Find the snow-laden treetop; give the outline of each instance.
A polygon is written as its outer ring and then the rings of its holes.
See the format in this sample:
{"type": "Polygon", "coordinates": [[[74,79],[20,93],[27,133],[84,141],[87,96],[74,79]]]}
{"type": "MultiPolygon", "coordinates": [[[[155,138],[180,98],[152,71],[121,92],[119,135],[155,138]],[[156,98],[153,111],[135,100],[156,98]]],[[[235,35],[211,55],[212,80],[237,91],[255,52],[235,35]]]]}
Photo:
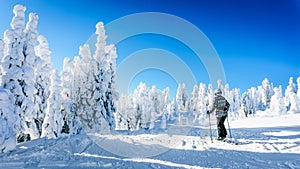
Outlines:
{"type": "Polygon", "coordinates": [[[26,7],[22,5],[18,4],[14,6],[13,12],[15,15],[12,20],[10,26],[11,24],[12,29],[18,30],[22,31],[24,29],[25,25],[25,15],[26,7]]]}

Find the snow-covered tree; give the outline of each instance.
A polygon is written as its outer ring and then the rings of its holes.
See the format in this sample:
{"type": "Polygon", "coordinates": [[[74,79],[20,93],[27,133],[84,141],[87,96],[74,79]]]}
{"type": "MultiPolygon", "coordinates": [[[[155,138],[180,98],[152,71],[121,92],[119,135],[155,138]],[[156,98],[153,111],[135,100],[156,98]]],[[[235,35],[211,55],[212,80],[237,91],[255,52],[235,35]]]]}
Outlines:
{"type": "Polygon", "coordinates": [[[21,119],[21,127],[20,131],[17,131],[20,137],[25,134],[26,139],[20,139],[20,141],[24,140],[33,139],[39,137],[39,132],[37,128],[36,122],[37,118],[37,112],[36,107],[34,103],[34,95],[35,91],[34,84],[34,69],[33,67],[35,59],[35,56],[33,43],[36,44],[35,38],[36,32],[37,17],[35,14],[31,14],[25,31],[25,15],[24,13],[26,9],[23,5],[16,5],[13,10],[15,15],[12,20],[11,25],[12,29],[6,30],[4,36],[4,40],[6,45],[4,50],[5,55],[3,58],[1,66],[2,71],[1,80],[1,86],[7,89],[15,96],[13,101],[16,106],[16,110],[18,114],[21,119]]]}
{"type": "Polygon", "coordinates": [[[212,84],[209,84],[208,87],[208,91],[207,89],[208,95],[208,107],[207,105],[208,110],[211,110],[213,105],[214,95],[215,97],[212,84]]]}
{"type": "Polygon", "coordinates": [[[187,107],[189,107],[189,111],[194,112],[194,113],[198,112],[198,98],[199,90],[197,85],[196,84],[193,88],[192,92],[190,96],[189,103],[188,102],[189,106],[187,107]]]}
{"type": "Polygon", "coordinates": [[[18,116],[14,109],[12,96],[8,90],[1,88],[0,89],[0,138],[0,153],[7,152],[15,148],[16,144],[16,130],[19,126],[18,127],[19,121],[18,116]]]}
{"type": "Polygon", "coordinates": [[[297,96],[296,84],[293,81],[293,77],[290,77],[289,81],[289,85],[287,87],[285,91],[284,102],[285,100],[285,105],[288,111],[292,113],[300,111],[300,101],[298,97],[297,96]]]}
{"type": "MultiPolygon", "coordinates": [[[[94,62],[92,59],[89,47],[88,45],[85,45],[80,48],[79,54],[81,55],[81,60],[79,57],[75,57],[75,73],[74,71],[75,76],[74,85],[75,91],[74,95],[75,99],[75,106],[76,112],[80,119],[87,132],[100,132],[104,124],[101,124],[102,120],[101,119],[101,115],[104,105],[101,99],[95,99],[96,91],[95,87],[98,83],[95,82],[94,73],[93,71],[95,66],[94,62]]],[[[99,93],[102,94],[104,93],[99,93]]]]}
{"type": "Polygon", "coordinates": [[[116,107],[116,103],[117,95],[115,88],[116,68],[116,60],[117,56],[116,51],[114,45],[106,45],[106,39],[105,30],[102,22],[98,22],[96,26],[97,41],[95,45],[96,49],[95,53],[92,56],[90,49],[88,45],[84,45],[80,48],[79,55],[82,57],[74,57],[74,83],[73,87],[74,89],[73,93],[74,97],[74,105],[76,113],[80,117],[82,124],[88,132],[93,132],[108,131],[115,128],[115,124],[114,115],[116,107]]]}
{"type": "Polygon", "coordinates": [[[163,107],[162,106],[163,115],[164,113],[167,117],[167,119],[171,119],[170,118],[172,111],[171,106],[170,91],[169,87],[168,87],[164,89],[162,93],[162,101],[163,101],[162,105],[163,107]]]}
{"type": "Polygon", "coordinates": [[[34,95],[35,99],[35,102],[38,108],[37,113],[37,124],[39,131],[40,135],[41,134],[42,126],[43,120],[44,122],[46,108],[47,106],[47,98],[49,97],[50,91],[49,93],[50,79],[49,72],[52,72],[53,68],[52,69],[51,56],[51,52],[49,49],[48,41],[47,40],[44,36],[40,35],[38,38],[39,45],[35,47],[35,52],[38,57],[36,58],[35,65],[35,84],[36,94],[34,95]]]}
{"type": "Polygon", "coordinates": [[[272,87],[268,79],[266,78],[262,81],[262,85],[258,87],[258,90],[260,94],[261,101],[260,110],[264,110],[268,108],[269,108],[272,95],[273,95],[273,92],[272,87]]]}
{"type": "Polygon", "coordinates": [[[276,87],[272,90],[274,90],[274,95],[271,97],[269,113],[274,115],[283,114],[286,112],[286,108],[284,102],[284,100],[282,96],[282,90],[281,86],[277,87],[276,87]]]}
{"type": "Polygon", "coordinates": [[[199,112],[199,118],[204,118],[206,115],[207,109],[208,111],[209,100],[207,91],[206,86],[204,83],[200,83],[199,86],[199,91],[198,95],[197,108],[199,112]]]}
{"type": "Polygon", "coordinates": [[[151,108],[154,113],[159,115],[162,112],[161,107],[162,100],[161,99],[161,93],[157,90],[156,86],[152,86],[152,87],[149,93],[149,97],[150,97],[149,99],[152,104],[151,107],[153,108],[151,108]]]}
{"type": "Polygon", "coordinates": [[[116,122],[115,122],[117,131],[118,130],[133,130],[135,129],[133,125],[134,123],[133,124],[134,117],[131,117],[132,111],[131,112],[132,108],[131,100],[128,95],[122,94],[117,102],[117,110],[115,114],[115,118],[116,122]]]}
{"type": "Polygon", "coordinates": [[[94,79],[94,92],[93,99],[96,101],[97,107],[101,117],[106,121],[103,126],[106,124],[108,128],[113,129],[115,128],[114,120],[115,104],[116,95],[115,90],[115,73],[116,67],[115,69],[116,51],[114,45],[110,45],[106,46],[106,41],[107,35],[106,37],[104,26],[102,22],[98,22],[96,26],[97,41],[95,45],[96,45],[96,50],[93,57],[95,61],[93,73],[94,79]]]}
{"type": "Polygon", "coordinates": [[[65,58],[64,61],[62,74],[61,78],[62,84],[62,93],[61,91],[62,98],[61,111],[64,122],[63,128],[62,129],[62,133],[69,134],[78,134],[81,130],[81,124],[76,114],[74,100],[74,95],[73,91],[74,87],[74,63],[69,59],[71,58],[65,58]]]}
{"type": "Polygon", "coordinates": [[[109,45],[105,47],[105,54],[107,62],[106,76],[105,76],[108,83],[107,90],[106,88],[105,94],[105,98],[104,105],[106,112],[106,113],[104,116],[105,119],[108,123],[111,129],[114,129],[115,127],[114,112],[115,114],[116,108],[116,101],[118,98],[118,94],[116,91],[116,85],[115,87],[116,79],[116,62],[117,56],[116,49],[114,45],[109,45]]]}
{"type": "Polygon", "coordinates": [[[60,111],[61,95],[61,81],[57,70],[53,70],[51,74],[51,78],[50,93],[49,97],[47,100],[47,104],[46,113],[43,125],[42,126],[42,137],[55,138],[59,136],[60,136],[63,124],[63,120],[62,115],[60,111]]]}
{"type": "Polygon", "coordinates": [[[258,92],[255,87],[251,87],[251,88],[246,91],[246,92],[242,94],[242,105],[244,109],[245,115],[246,116],[250,115],[251,114],[255,114],[258,109],[259,101],[259,96],[258,92]]]}
{"type": "Polygon", "coordinates": [[[236,88],[235,88],[233,89],[232,89],[230,93],[231,93],[232,102],[230,106],[230,112],[231,112],[230,116],[232,119],[236,119],[242,117],[244,117],[244,114],[241,116],[239,112],[239,111],[241,108],[241,98],[240,89],[236,88]]]}
{"type": "Polygon", "coordinates": [[[161,103],[162,103],[161,97],[161,93],[156,89],[156,86],[152,86],[151,90],[149,92],[149,101],[151,105],[150,106],[151,115],[150,120],[150,125],[149,129],[155,128],[154,127],[154,123],[157,118],[161,115],[162,111],[161,103]]]}
{"type": "Polygon", "coordinates": [[[169,120],[171,116],[171,107],[170,94],[169,89],[168,87],[164,89],[162,93],[162,117],[161,128],[164,129],[167,127],[167,120],[169,120]]]}
{"type": "Polygon", "coordinates": [[[135,90],[133,94],[133,104],[134,112],[136,119],[136,128],[137,130],[141,128],[144,129],[148,129],[150,128],[151,114],[152,113],[150,100],[149,99],[149,93],[150,89],[147,87],[145,83],[140,83],[138,87],[135,90]]]}
{"type": "Polygon", "coordinates": [[[188,100],[187,96],[185,84],[179,84],[176,95],[176,103],[178,107],[178,110],[182,112],[183,112],[187,111],[188,103],[187,98],[188,100]]]}

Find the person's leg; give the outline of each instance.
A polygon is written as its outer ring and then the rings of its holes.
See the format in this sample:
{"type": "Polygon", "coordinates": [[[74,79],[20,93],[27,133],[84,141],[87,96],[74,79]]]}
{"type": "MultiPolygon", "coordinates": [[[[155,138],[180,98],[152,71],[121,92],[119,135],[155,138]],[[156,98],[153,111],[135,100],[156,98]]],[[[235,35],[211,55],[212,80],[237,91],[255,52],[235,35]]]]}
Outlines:
{"type": "Polygon", "coordinates": [[[227,133],[224,123],[226,119],[226,116],[222,116],[224,117],[221,117],[220,122],[220,128],[221,132],[219,133],[222,133],[218,136],[225,138],[226,138],[227,134],[227,133]]]}
{"type": "Polygon", "coordinates": [[[222,137],[222,117],[217,117],[217,122],[218,134],[218,138],[222,137]]]}

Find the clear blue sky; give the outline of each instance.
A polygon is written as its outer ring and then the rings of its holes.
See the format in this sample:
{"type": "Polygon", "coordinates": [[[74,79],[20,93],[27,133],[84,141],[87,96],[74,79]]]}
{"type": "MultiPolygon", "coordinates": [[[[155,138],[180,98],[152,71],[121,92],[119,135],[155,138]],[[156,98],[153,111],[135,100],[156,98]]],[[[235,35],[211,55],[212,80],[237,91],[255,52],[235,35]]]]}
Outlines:
{"type": "MultiPolygon", "coordinates": [[[[2,40],[4,30],[8,29],[13,14],[12,10],[14,5],[20,3],[27,7],[26,16],[31,12],[36,12],[39,16],[39,33],[47,36],[52,53],[52,60],[56,68],[61,70],[64,57],[73,57],[78,54],[78,48],[95,32],[95,25],[99,20],[108,23],[125,15],[141,12],[160,12],[172,14],[187,20],[195,25],[206,34],[219,54],[225,70],[227,80],[231,88],[238,87],[243,91],[252,86],[259,86],[265,76],[276,86],[281,84],[285,88],[290,76],[296,77],[300,76],[300,0],[294,0],[200,0],[125,0],[121,1],[113,0],[94,1],[90,0],[47,0],[0,0],[0,31],[2,40]]],[[[197,82],[210,83],[204,67],[192,57],[193,53],[186,47],[173,39],[155,35],[145,35],[130,38],[117,45],[119,58],[117,63],[133,52],[146,48],[161,48],[172,52],[181,57],[191,69],[196,76],[197,82]]],[[[150,85],[157,84],[159,89],[168,86],[174,87],[175,82],[166,74],[154,70],[139,74],[133,81],[132,89],[141,79],[150,85]],[[161,81],[162,77],[167,77],[167,81],[161,81]]],[[[175,88],[170,90],[174,92],[175,88]]]]}

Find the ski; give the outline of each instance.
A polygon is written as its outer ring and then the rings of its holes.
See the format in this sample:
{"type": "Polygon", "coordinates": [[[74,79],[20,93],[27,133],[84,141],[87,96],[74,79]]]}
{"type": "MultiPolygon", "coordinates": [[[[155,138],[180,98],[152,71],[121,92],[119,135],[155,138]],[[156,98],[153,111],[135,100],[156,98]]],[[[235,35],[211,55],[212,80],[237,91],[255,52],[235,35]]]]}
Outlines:
{"type": "Polygon", "coordinates": [[[229,144],[238,145],[238,143],[235,139],[231,138],[226,138],[220,141],[224,142],[229,143],[229,144]]]}
{"type": "Polygon", "coordinates": [[[238,143],[235,139],[231,138],[227,138],[221,139],[216,138],[215,140],[220,142],[224,142],[229,144],[238,145],[238,143]]]}

